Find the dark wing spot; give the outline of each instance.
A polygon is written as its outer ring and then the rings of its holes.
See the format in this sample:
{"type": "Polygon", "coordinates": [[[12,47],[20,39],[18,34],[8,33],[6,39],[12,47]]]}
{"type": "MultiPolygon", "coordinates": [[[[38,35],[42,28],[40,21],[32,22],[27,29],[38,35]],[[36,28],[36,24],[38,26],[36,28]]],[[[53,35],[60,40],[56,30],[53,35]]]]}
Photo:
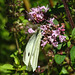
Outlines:
{"type": "Polygon", "coordinates": [[[28,53],[28,57],[30,54],[31,53],[28,53]]]}

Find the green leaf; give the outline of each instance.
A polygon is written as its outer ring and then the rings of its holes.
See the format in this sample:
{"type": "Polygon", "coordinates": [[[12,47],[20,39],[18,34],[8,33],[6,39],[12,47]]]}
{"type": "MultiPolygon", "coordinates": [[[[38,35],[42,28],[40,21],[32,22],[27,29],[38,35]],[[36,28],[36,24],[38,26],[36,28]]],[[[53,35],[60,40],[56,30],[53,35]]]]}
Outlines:
{"type": "Polygon", "coordinates": [[[14,53],[16,57],[18,53],[18,49],[15,53],[14,51],[14,53]]]}
{"type": "Polygon", "coordinates": [[[20,62],[17,56],[14,57],[15,63],[19,65],[20,63],[20,62]]]}
{"type": "Polygon", "coordinates": [[[4,69],[3,70],[0,66],[0,72],[7,73],[11,73],[12,71],[4,69]]]}
{"type": "Polygon", "coordinates": [[[23,8],[19,8],[21,9],[19,11],[21,12],[26,9],[23,8]]]}
{"type": "Polygon", "coordinates": [[[60,50],[62,46],[62,44],[58,44],[58,45],[57,49],[60,50]]]}
{"type": "Polygon", "coordinates": [[[61,5],[57,8],[64,8],[64,5],[61,5]]]}
{"type": "Polygon", "coordinates": [[[13,54],[9,57],[13,57],[15,62],[15,64],[19,65],[20,63],[20,59],[19,61],[18,57],[13,54]]]}
{"type": "Polygon", "coordinates": [[[69,40],[67,43],[68,48],[69,46],[70,48],[71,43],[69,40]]]}
{"type": "Polygon", "coordinates": [[[58,25],[59,24],[57,20],[55,18],[53,21],[55,25],[58,25]]]}
{"type": "Polygon", "coordinates": [[[27,20],[26,20],[21,21],[25,24],[29,21],[27,20]]]}
{"type": "Polygon", "coordinates": [[[25,75],[29,75],[29,74],[25,72],[25,75]]]}
{"type": "Polygon", "coordinates": [[[40,73],[40,75],[46,75],[44,73],[40,73]]]}
{"type": "Polygon", "coordinates": [[[69,39],[68,35],[65,34],[64,36],[66,36],[66,40],[70,40],[69,39]]]}
{"type": "Polygon", "coordinates": [[[57,64],[61,64],[64,60],[66,56],[67,55],[62,55],[56,54],[54,58],[57,64]]]}
{"type": "Polygon", "coordinates": [[[22,22],[24,20],[24,16],[20,16],[19,18],[22,22]]]}
{"type": "Polygon", "coordinates": [[[19,19],[25,24],[29,21],[25,19],[24,16],[20,16],[19,19]]]}
{"type": "Polygon", "coordinates": [[[14,70],[13,66],[10,64],[5,64],[0,66],[0,71],[1,69],[5,69],[8,70],[6,69],[13,70],[14,70]]]}
{"type": "Polygon", "coordinates": [[[70,66],[68,66],[68,70],[71,70],[73,68],[70,66]]]}
{"type": "Polygon", "coordinates": [[[72,37],[72,35],[68,35],[71,37],[72,37]]]}
{"type": "Polygon", "coordinates": [[[63,47],[66,46],[66,42],[65,44],[64,42],[63,47]]]}
{"type": "Polygon", "coordinates": [[[26,70],[26,66],[24,66],[19,70],[26,70]]]}
{"type": "Polygon", "coordinates": [[[70,54],[71,62],[74,68],[75,66],[75,47],[74,45],[71,49],[70,54]]]}
{"type": "Polygon", "coordinates": [[[60,73],[60,75],[62,74],[66,75],[64,74],[68,74],[68,72],[65,67],[63,67],[60,73]]]}
{"type": "Polygon", "coordinates": [[[72,31],[72,37],[74,40],[75,36],[75,27],[72,31]]]}

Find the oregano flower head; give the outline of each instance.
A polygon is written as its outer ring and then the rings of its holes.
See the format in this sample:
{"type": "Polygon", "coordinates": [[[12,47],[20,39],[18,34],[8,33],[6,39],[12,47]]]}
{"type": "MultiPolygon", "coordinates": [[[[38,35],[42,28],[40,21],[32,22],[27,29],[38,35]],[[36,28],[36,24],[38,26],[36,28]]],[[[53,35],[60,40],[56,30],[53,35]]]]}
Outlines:
{"type": "MultiPolygon", "coordinates": [[[[43,6],[39,7],[39,6],[36,8],[32,8],[30,12],[29,13],[31,16],[36,22],[36,23],[40,23],[41,25],[40,26],[42,37],[41,42],[41,46],[44,47],[45,47],[47,43],[53,45],[54,47],[58,47],[58,44],[64,42],[66,37],[65,35],[64,37],[65,31],[65,26],[64,28],[61,24],[60,26],[58,22],[54,17],[52,18],[51,19],[48,15],[48,18],[46,20],[45,15],[47,17],[45,14],[46,14],[49,9],[48,7],[43,6]],[[40,22],[44,21],[45,19],[45,22],[41,23],[40,22]]],[[[35,31],[31,28],[29,28],[28,31],[30,33],[34,33],[35,31]]],[[[31,21],[31,18],[29,18],[30,20],[28,21],[31,21]]]]}
{"type": "MultiPolygon", "coordinates": [[[[29,13],[30,14],[32,18],[34,18],[34,20],[38,23],[39,23],[45,20],[45,13],[50,9],[47,7],[43,6],[39,7],[39,6],[36,8],[32,8],[29,13]]],[[[30,18],[29,17],[29,21],[33,20],[30,18]]]]}

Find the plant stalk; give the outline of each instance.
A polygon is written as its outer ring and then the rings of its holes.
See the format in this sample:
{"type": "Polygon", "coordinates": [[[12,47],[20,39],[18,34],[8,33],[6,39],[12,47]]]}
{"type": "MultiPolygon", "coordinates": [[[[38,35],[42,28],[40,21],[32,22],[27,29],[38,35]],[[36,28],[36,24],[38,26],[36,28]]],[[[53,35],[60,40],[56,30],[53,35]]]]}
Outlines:
{"type": "Polygon", "coordinates": [[[62,0],[63,2],[66,13],[70,24],[71,24],[72,30],[75,26],[70,13],[66,0],[62,0]]]}
{"type": "Polygon", "coordinates": [[[14,33],[14,37],[15,37],[16,44],[19,54],[21,54],[21,49],[20,51],[19,46],[16,33],[14,33]]]}

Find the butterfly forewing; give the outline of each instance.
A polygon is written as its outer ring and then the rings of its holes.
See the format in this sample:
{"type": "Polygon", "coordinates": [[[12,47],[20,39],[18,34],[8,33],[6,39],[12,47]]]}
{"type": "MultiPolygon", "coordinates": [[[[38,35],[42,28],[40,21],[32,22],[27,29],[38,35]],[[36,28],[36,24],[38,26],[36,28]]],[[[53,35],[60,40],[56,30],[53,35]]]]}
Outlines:
{"type": "Polygon", "coordinates": [[[37,67],[37,63],[38,63],[38,56],[39,56],[40,42],[41,41],[41,30],[40,29],[39,30],[38,29],[36,33],[32,35],[32,37],[29,40],[25,49],[24,53],[23,53],[23,62],[26,64],[27,68],[30,68],[30,66],[31,66],[32,69],[33,69],[33,71],[35,71],[37,67]],[[29,66],[29,65],[31,65],[29,66]]]}
{"type": "Polygon", "coordinates": [[[28,66],[30,60],[31,54],[35,40],[36,40],[36,34],[33,34],[31,38],[29,40],[26,46],[25,50],[23,54],[23,62],[28,66]]]}

